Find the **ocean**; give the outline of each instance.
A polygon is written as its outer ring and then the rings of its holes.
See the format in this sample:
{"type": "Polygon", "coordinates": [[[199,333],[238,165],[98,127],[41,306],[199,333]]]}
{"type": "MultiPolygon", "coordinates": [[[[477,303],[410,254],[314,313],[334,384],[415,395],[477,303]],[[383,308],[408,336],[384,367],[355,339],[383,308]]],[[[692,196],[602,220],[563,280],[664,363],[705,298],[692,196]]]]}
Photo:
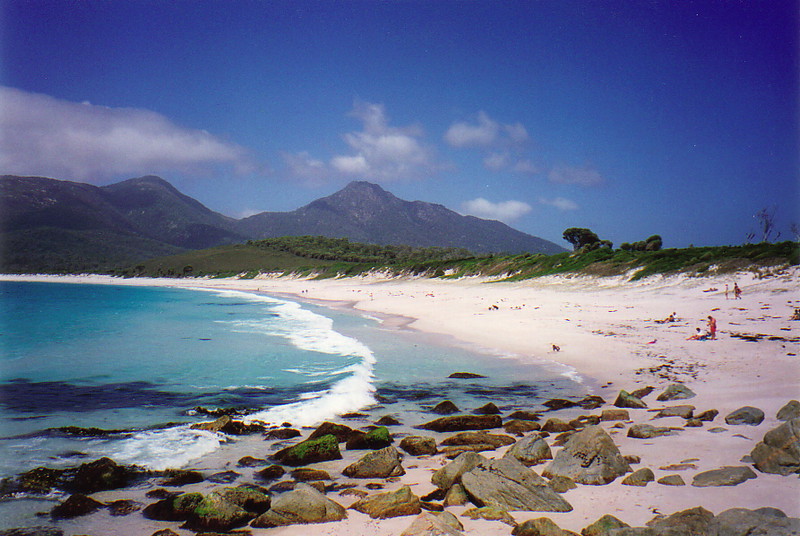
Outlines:
{"type": "Polygon", "coordinates": [[[585,390],[565,368],[452,344],[409,330],[385,328],[379,320],[347,311],[250,292],[111,285],[11,282],[0,282],[0,477],[7,477],[38,466],[66,467],[107,455],[119,463],[162,469],[183,466],[218,449],[229,439],[219,434],[189,429],[192,423],[210,419],[195,412],[194,407],[248,407],[248,419],[303,427],[382,403],[387,411],[422,408],[448,398],[461,407],[474,408],[493,400],[499,407],[518,405],[521,397],[529,408],[549,398],[585,394],[585,390]],[[105,437],[76,437],[58,429],[69,426],[120,431],[105,437]],[[447,379],[450,372],[469,371],[486,377],[467,381],[447,379]]]}

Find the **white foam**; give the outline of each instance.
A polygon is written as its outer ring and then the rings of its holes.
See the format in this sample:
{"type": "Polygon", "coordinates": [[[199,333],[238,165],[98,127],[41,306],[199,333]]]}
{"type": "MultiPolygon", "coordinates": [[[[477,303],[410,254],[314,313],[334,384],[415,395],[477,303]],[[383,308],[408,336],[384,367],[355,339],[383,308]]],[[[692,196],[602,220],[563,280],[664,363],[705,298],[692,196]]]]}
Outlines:
{"type": "Polygon", "coordinates": [[[226,439],[224,435],[202,430],[193,430],[187,425],[167,429],[139,432],[128,438],[103,442],[86,449],[99,456],[107,456],[122,464],[134,464],[153,470],[163,470],[171,468],[179,468],[191,461],[216,450],[226,439]]]}

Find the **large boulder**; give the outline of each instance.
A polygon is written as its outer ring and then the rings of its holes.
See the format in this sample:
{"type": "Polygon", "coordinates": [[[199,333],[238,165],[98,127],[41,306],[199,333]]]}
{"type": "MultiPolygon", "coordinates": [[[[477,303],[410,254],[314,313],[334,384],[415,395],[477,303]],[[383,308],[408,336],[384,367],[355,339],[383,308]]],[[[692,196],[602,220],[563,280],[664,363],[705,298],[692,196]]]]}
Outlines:
{"type": "Polygon", "coordinates": [[[799,417],[800,417],[800,401],[795,400],[791,400],[778,411],[776,415],[777,420],[786,421],[799,417]]]}
{"type": "Polygon", "coordinates": [[[447,446],[484,445],[489,445],[495,449],[515,443],[515,439],[509,436],[501,434],[492,434],[480,431],[464,431],[444,439],[441,444],[447,446]]]}
{"type": "Polygon", "coordinates": [[[78,493],[71,495],[63,502],[54,507],[51,511],[51,517],[54,519],[67,519],[87,515],[104,507],[104,504],[92,498],[82,494],[78,493]]]}
{"type": "Polygon", "coordinates": [[[250,525],[255,528],[266,528],[295,524],[321,523],[341,520],[347,517],[344,507],[326,497],[316,489],[306,484],[300,483],[293,490],[278,496],[273,500],[269,510],[256,518],[250,525]]]}
{"type": "Polygon", "coordinates": [[[454,515],[448,512],[423,512],[416,517],[411,525],[402,532],[400,536],[462,536],[463,526],[454,515]]]}
{"type": "Polygon", "coordinates": [[[742,508],[735,508],[720,512],[709,524],[709,533],[720,536],[752,536],[756,535],[781,536],[795,536],[800,533],[800,519],[786,517],[782,512],[769,509],[750,510],[742,508]]]}
{"type": "Polygon", "coordinates": [[[703,536],[709,534],[708,528],[710,523],[714,517],[711,512],[701,507],[694,508],[677,512],[664,518],[656,517],[645,525],[653,529],[654,535],[662,536],[685,535],[689,536],[694,535],[703,536]]]}
{"type": "Polygon", "coordinates": [[[611,530],[621,528],[629,527],[630,526],[612,515],[606,514],[590,525],[584,528],[581,532],[581,536],[606,536],[611,530]]]}
{"type": "Polygon", "coordinates": [[[623,475],[631,470],[630,466],[620,453],[610,436],[600,426],[590,426],[572,435],[562,450],[557,453],[554,460],[543,470],[543,475],[549,478],[560,476],[568,477],[577,483],[595,485],[606,484],[623,475]]]}
{"type": "Polygon", "coordinates": [[[635,471],[623,479],[622,483],[623,485],[645,487],[650,482],[655,481],[655,476],[653,472],[650,468],[644,467],[635,471]]]}
{"type": "Polygon", "coordinates": [[[182,494],[169,496],[151,504],[144,508],[143,513],[144,517],[149,519],[161,521],[183,521],[187,520],[197,506],[203,499],[203,495],[199,493],[186,493],[182,494]]]}
{"type": "Polygon", "coordinates": [[[537,434],[530,434],[516,442],[506,453],[504,457],[514,457],[526,466],[530,466],[552,459],[552,453],[545,439],[537,434]]]}
{"type": "Polygon", "coordinates": [[[200,532],[225,532],[245,525],[256,515],[246,510],[240,506],[231,502],[222,494],[215,492],[211,492],[196,506],[187,519],[184,527],[200,532]]]}
{"type": "Polygon", "coordinates": [[[516,526],[512,531],[512,536],[572,536],[576,534],[562,529],[554,522],[548,518],[544,517],[525,521],[516,526]]]}
{"type": "Polygon", "coordinates": [[[380,426],[366,433],[358,431],[354,431],[348,438],[346,442],[346,449],[351,450],[375,450],[387,447],[392,444],[393,439],[386,426],[380,426]]]}
{"type": "Polygon", "coordinates": [[[647,408],[647,404],[643,401],[624,390],[621,390],[618,396],[613,405],[619,408],[623,408],[642,409],[647,408]]]}
{"type": "Polygon", "coordinates": [[[739,484],[749,479],[758,477],[749,467],[743,466],[728,466],[723,468],[703,472],[696,474],[693,478],[692,486],[699,487],[734,486],[739,484]]]}
{"type": "Polygon", "coordinates": [[[316,439],[328,435],[334,435],[339,443],[347,440],[354,431],[353,429],[345,425],[338,424],[326,421],[321,424],[309,435],[308,439],[316,439]]]}
{"type": "Polygon", "coordinates": [[[409,515],[415,515],[421,513],[421,503],[419,497],[413,494],[411,490],[408,486],[404,486],[396,491],[381,493],[369,496],[362,499],[353,504],[350,508],[368,515],[374,519],[384,519],[394,517],[409,515]]]}
{"type": "Polygon", "coordinates": [[[370,452],[365,455],[360,459],[347,467],[343,470],[343,474],[352,478],[384,478],[404,475],[405,472],[401,464],[401,460],[399,452],[393,447],[389,446],[382,449],[370,452]]]}
{"type": "Polygon", "coordinates": [[[420,425],[419,428],[438,432],[452,432],[470,430],[483,430],[502,427],[502,418],[498,415],[453,415],[439,418],[420,425]]]}
{"type": "Polygon", "coordinates": [[[70,491],[86,494],[90,494],[100,491],[122,488],[128,486],[137,472],[133,467],[121,466],[109,458],[105,457],[92,462],[82,464],[77,470],[72,478],[67,479],[64,487],[70,491]]]}
{"type": "Polygon", "coordinates": [[[763,421],[765,416],[763,411],[756,407],[746,406],[732,412],[725,417],[725,422],[730,425],[744,425],[757,426],[763,421]]]}
{"type": "Polygon", "coordinates": [[[755,446],[750,454],[755,466],[760,472],[783,475],[787,475],[800,472],[800,418],[794,418],[767,432],[762,441],[755,446]]]}
{"type": "Polygon", "coordinates": [[[267,490],[258,486],[252,485],[243,485],[234,487],[226,487],[214,491],[225,500],[244,509],[249,512],[260,514],[269,509],[271,502],[271,498],[267,490]]]}
{"type": "Polygon", "coordinates": [[[282,464],[293,466],[300,466],[323,461],[342,459],[336,436],[332,434],[328,434],[315,438],[310,438],[297,444],[278,451],[274,456],[282,464]]]}
{"type": "Polygon", "coordinates": [[[695,397],[696,395],[691,389],[681,384],[670,384],[663,392],[658,395],[657,400],[660,401],[664,401],[684,399],[689,399],[695,397]]]}
{"type": "Polygon", "coordinates": [[[400,443],[400,448],[412,456],[432,455],[437,453],[437,447],[435,438],[427,436],[407,436],[402,439],[400,443]]]}
{"type": "Polygon", "coordinates": [[[436,471],[431,478],[432,483],[440,489],[447,490],[454,484],[460,481],[462,475],[476,467],[479,463],[489,461],[485,457],[475,452],[464,452],[457,457],[451,462],[436,471]]]}
{"type": "Polygon", "coordinates": [[[545,480],[513,458],[503,458],[479,463],[476,467],[461,476],[461,483],[475,504],[479,506],[491,506],[506,510],[567,512],[572,510],[571,505],[567,502],[550,487],[545,480]]]}

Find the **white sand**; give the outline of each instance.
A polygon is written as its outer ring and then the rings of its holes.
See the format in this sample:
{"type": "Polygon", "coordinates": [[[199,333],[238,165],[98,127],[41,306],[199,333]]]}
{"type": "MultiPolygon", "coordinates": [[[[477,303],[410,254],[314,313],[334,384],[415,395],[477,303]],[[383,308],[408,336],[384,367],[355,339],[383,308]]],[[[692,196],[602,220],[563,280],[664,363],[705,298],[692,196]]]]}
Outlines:
{"type": "MultiPolygon", "coordinates": [[[[283,294],[348,306],[368,314],[408,317],[411,327],[426,332],[450,336],[454,340],[532,360],[548,359],[570,367],[586,379],[586,387],[605,384],[594,392],[611,404],[621,388],[630,391],[650,384],[658,389],[645,399],[652,408],[689,403],[699,411],[715,408],[721,415],[701,428],[687,428],[674,436],[643,440],[627,438],[624,430],[611,428],[615,423],[604,423],[623,453],[641,455],[641,467],[651,467],[658,477],[679,473],[688,486],[674,487],[651,483],[645,488],[622,486],[619,480],[605,486],[581,486],[563,495],[575,508],[566,514],[514,512],[517,521],[548,516],[563,528],[577,532],[607,512],[634,526],[641,526],[658,512],[668,514],[698,505],[717,513],[732,507],[777,507],[793,517],[800,517],[800,479],[763,474],[735,487],[698,488],[690,486],[693,474],[727,465],[746,465],[740,461],[767,432],[779,424],[774,415],[790,399],[800,399],[798,343],[764,339],[754,343],[730,336],[734,333],[763,334],[797,340],[800,323],[788,320],[795,307],[800,307],[800,274],[794,269],[761,278],[748,274],[715,278],[657,277],[631,284],[618,278],[551,277],[515,283],[500,283],[477,279],[439,280],[406,278],[389,279],[378,276],[319,281],[265,276],[257,279],[183,280],[121,279],[97,276],[2,276],[2,279],[241,289],[283,294]],[[766,420],[758,427],[725,425],[723,416],[744,405],[759,407],[766,413],[766,420]],[[674,380],[685,384],[699,395],[691,400],[658,403],[655,395],[674,380]],[[718,321],[718,341],[686,341],[711,313],[718,321]],[[670,471],[658,468],[696,458],[697,469],[670,471]],[[743,290],[742,300],[725,299],[725,284],[732,289],[735,279],[743,290]],[[659,324],[653,321],[664,318],[676,311],[679,322],[659,324]],[[720,425],[728,430],[714,435],[707,430],[720,425]],[[560,352],[553,352],[552,344],[560,345],[560,352]]],[[[410,517],[377,522],[351,510],[346,522],[314,526],[315,534],[397,535],[412,522],[410,517]]],[[[421,495],[432,490],[428,475],[443,463],[440,455],[429,459],[407,458],[405,464],[418,466],[388,489],[407,483],[421,495]]],[[[497,522],[463,520],[468,534],[509,534],[510,528],[497,522]]],[[[306,526],[252,531],[256,534],[302,535],[308,532],[306,526]]],[[[632,422],[649,422],[654,414],[645,410],[630,410],[632,422]]],[[[684,421],[676,417],[654,420],[657,426],[681,426],[684,421]]],[[[562,411],[558,417],[600,412],[562,411]]],[[[354,499],[333,497],[348,506],[354,499]]],[[[463,507],[450,510],[459,515],[463,507]]]]}

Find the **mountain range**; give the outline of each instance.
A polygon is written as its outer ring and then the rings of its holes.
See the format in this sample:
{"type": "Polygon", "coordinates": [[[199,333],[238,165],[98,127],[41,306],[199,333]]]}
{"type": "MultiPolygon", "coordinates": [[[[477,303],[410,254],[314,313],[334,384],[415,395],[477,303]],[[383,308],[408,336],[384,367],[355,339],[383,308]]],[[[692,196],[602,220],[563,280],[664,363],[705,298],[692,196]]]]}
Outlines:
{"type": "Polygon", "coordinates": [[[319,235],[331,237],[345,237],[353,241],[377,244],[404,244],[414,246],[461,247],[477,253],[524,252],[554,254],[565,250],[554,243],[516,230],[500,222],[461,215],[438,204],[400,199],[376,185],[361,181],[352,182],[340,191],[290,212],[265,212],[238,220],[213,211],[194,199],[183,194],[166,181],[156,176],[139,177],[102,187],[81,183],[38,177],[7,176],[0,178],[0,272],[56,272],[101,271],[155,257],[255,239],[289,236],[319,235]]]}

